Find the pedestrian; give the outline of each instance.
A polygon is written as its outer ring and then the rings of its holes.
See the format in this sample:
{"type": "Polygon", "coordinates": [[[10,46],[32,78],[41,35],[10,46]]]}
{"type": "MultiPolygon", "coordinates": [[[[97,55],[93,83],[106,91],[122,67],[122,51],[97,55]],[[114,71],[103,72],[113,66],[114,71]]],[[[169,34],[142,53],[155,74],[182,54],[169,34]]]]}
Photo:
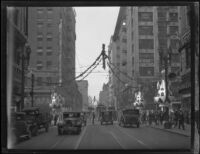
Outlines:
{"type": "Polygon", "coordinates": [[[174,122],[174,128],[176,128],[178,123],[178,119],[179,113],[177,110],[175,110],[174,115],[174,120],[173,118],[174,122]]]}
{"type": "Polygon", "coordinates": [[[95,113],[93,111],[92,116],[92,123],[94,124],[95,117],[95,113]]]}
{"type": "Polygon", "coordinates": [[[179,130],[181,126],[183,130],[185,130],[184,121],[184,115],[182,110],[180,110],[179,113],[179,130]]]}

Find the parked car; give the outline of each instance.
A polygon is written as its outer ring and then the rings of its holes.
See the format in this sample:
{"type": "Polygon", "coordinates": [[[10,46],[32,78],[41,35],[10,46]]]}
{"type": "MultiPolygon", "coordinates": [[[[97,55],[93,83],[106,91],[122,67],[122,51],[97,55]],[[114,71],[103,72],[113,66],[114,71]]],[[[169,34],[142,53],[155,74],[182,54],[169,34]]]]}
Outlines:
{"type": "Polygon", "coordinates": [[[57,128],[58,128],[58,135],[61,135],[65,133],[73,133],[80,134],[81,132],[82,127],[82,123],[81,112],[64,112],[59,116],[57,128]]]}
{"type": "Polygon", "coordinates": [[[121,115],[119,119],[119,125],[124,127],[130,125],[128,126],[136,125],[138,129],[140,125],[140,114],[139,109],[124,109],[123,111],[122,109],[121,115]]]}
{"type": "Polygon", "coordinates": [[[30,126],[31,135],[36,136],[38,135],[38,131],[39,129],[43,129],[44,128],[47,133],[49,129],[50,119],[51,118],[47,115],[43,113],[40,113],[40,111],[38,107],[29,107],[31,108],[26,108],[21,111],[24,112],[26,114],[26,118],[27,122],[30,126]]]}
{"type": "Polygon", "coordinates": [[[12,114],[12,122],[13,124],[11,129],[13,134],[15,135],[16,139],[16,143],[17,143],[23,139],[30,139],[31,137],[30,126],[25,119],[25,113],[21,112],[14,112],[16,113],[12,114]]]}
{"type": "Polygon", "coordinates": [[[101,125],[105,124],[103,123],[109,124],[107,123],[112,124],[113,124],[113,116],[112,111],[103,111],[101,112],[100,121],[101,125]]]}

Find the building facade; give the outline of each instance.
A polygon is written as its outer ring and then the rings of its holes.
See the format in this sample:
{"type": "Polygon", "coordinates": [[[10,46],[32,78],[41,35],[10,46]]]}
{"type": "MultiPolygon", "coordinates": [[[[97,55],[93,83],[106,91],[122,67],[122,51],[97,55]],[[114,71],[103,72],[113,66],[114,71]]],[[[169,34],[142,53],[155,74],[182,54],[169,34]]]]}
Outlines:
{"type": "Polygon", "coordinates": [[[129,87],[128,93],[129,93],[131,99],[130,103],[133,102],[132,97],[136,91],[140,90],[144,98],[144,103],[152,104],[150,106],[154,107],[154,101],[156,82],[161,79],[161,72],[164,68],[164,64],[163,60],[164,55],[169,53],[170,58],[168,72],[173,72],[180,73],[180,56],[178,52],[177,44],[178,40],[179,28],[179,7],[155,7],[121,7],[119,13],[113,37],[111,38],[110,49],[111,61],[124,73],[120,73],[119,71],[115,73],[124,83],[119,82],[117,78],[114,74],[110,73],[111,88],[114,92],[119,105],[120,100],[119,95],[120,94],[119,89],[123,91],[129,87]]]}
{"type": "MultiPolygon", "coordinates": [[[[75,31],[75,17],[76,15],[74,9],[70,7],[29,7],[29,39],[32,51],[30,65],[30,69],[35,76],[34,89],[34,101],[36,106],[42,104],[46,104],[47,107],[51,100],[51,93],[56,92],[64,97],[64,107],[73,110],[76,106],[78,101],[75,99],[80,98],[80,94],[75,80],[75,42],[76,38],[75,31]]],[[[30,88],[30,80],[26,79],[29,81],[27,92],[30,88]]]]}
{"type": "Polygon", "coordinates": [[[102,88],[102,91],[100,91],[99,96],[99,104],[102,104],[106,106],[107,108],[110,104],[109,103],[109,85],[108,84],[104,84],[102,88]]]}
{"type": "Polygon", "coordinates": [[[12,87],[11,94],[12,92],[11,98],[12,96],[11,107],[11,108],[18,111],[22,109],[24,106],[24,77],[27,73],[27,71],[29,63],[29,55],[31,51],[29,50],[28,37],[28,9],[25,7],[8,7],[7,10],[7,50],[8,58],[11,58],[6,60],[9,64],[8,63],[8,67],[10,66],[12,67],[7,69],[9,74],[10,71],[10,75],[7,76],[10,77],[12,82],[10,87],[12,87]]]}
{"type": "Polygon", "coordinates": [[[77,81],[78,87],[79,90],[82,95],[82,101],[83,99],[82,104],[82,111],[87,111],[89,106],[88,97],[88,81],[86,80],[80,80],[82,81],[77,81]]]}

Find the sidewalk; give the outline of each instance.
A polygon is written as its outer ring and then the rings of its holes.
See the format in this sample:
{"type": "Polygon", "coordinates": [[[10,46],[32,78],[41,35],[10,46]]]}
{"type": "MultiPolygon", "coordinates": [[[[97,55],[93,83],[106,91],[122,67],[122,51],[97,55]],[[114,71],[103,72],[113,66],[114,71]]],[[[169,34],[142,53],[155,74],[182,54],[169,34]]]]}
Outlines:
{"type": "Polygon", "coordinates": [[[185,124],[185,130],[181,129],[178,129],[178,126],[175,128],[172,127],[171,129],[165,129],[163,125],[155,125],[154,122],[151,126],[147,125],[147,126],[158,129],[166,131],[173,133],[179,134],[182,135],[189,137],[191,136],[191,125],[187,124],[185,124]]]}

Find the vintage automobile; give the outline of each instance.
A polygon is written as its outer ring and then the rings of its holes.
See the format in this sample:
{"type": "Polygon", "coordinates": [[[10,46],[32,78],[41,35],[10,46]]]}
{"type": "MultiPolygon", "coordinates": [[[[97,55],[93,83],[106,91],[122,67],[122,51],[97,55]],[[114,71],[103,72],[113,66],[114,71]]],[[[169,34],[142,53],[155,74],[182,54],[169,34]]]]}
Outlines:
{"type": "Polygon", "coordinates": [[[11,128],[12,132],[16,138],[16,143],[18,143],[19,142],[23,140],[21,139],[30,139],[31,137],[30,126],[27,122],[25,118],[25,113],[21,112],[15,112],[14,114],[13,112],[11,119],[13,124],[11,128]]]}
{"type": "Polygon", "coordinates": [[[38,135],[38,131],[39,129],[43,129],[44,128],[46,132],[48,132],[50,121],[50,117],[44,114],[40,113],[39,108],[37,107],[29,107],[31,108],[26,108],[21,111],[24,112],[26,114],[26,118],[27,122],[30,126],[31,135],[36,136],[38,135]]]}
{"type": "Polygon", "coordinates": [[[100,114],[100,122],[102,126],[105,122],[107,124],[110,123],[108,124],[113,124],[113,116],[112,111],[102,111],[100,114]]]}
{"type": "Polygon", "coordinates": [[[140,113],[138,109],[125,109],[123,110],[122,110],[119,120],[119,125],[124,127],[130,125],[128,126],[136,125],[138,129],[140,125],[140,113]]]}
{"type": "Polygon", "coordinates": [[[81,112],[63,112],[59,117],[57,126],[58,130],[58,135],[61,135],[65,133],[74,133],[79,134],[81,133],[82,125],[81,112]]]}

